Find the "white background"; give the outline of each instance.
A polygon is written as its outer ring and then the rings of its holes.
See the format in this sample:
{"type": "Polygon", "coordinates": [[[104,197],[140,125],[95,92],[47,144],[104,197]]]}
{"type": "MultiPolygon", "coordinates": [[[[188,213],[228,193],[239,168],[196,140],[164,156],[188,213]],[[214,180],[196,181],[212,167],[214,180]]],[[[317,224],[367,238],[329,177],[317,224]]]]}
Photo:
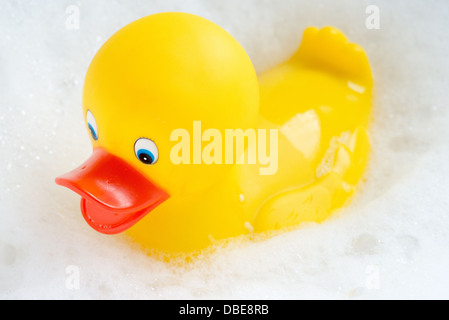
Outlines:
{"type": "Polygon", "coordinates": [[[0,298],[7,299],[180,299],[260,299],[412,299],[449,298],[449,176],[448,49],[449,3],[445,1],[259,1],[119,1],[19,1],[0,1],[0,298]],[[287,59],[297,49],[306,26],[338,26],[352,41],[362,45],[369,56],[375,79],[374,117],[371,133],[373,153],[366,181],[352,204],[321,225],[312,225],[259,243],[235,243],[187,266],[170,265],[148,257],[128,243],[124,236],[105,236],[92,231],[80,216],[78,195],[53,183],[56,176],[73,168],[89,156],[91,148],[83,120],[81,105],[83,78],[94,53],[118,29],[143,16],[162,11],[183,11],[197,14],[216,22],[230,32],[246,49],[259,73],[287,59]],[[380,8],[380,30],[366,29],[366,8],[371,3],[380,8]],[[66,10],[72,4],[79,9],[79,28],[71,28],[66,10]]]}

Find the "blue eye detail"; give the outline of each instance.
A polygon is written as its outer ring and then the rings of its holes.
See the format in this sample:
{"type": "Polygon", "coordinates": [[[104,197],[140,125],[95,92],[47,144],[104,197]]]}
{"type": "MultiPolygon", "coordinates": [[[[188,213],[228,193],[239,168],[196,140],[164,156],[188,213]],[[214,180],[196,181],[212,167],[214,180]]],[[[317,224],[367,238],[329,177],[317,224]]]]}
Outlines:
{"type": "Polygon", "coordinates": [[[146,164],[152,164],[154,161],[154,156],[149,150],[143,149],[141,149],[137,151],[137,156],[141,162],[145,163],[146,164]]]}
{"type": "Polygon", "coordinates": [[[94,140],[98,140],[98,137],[96,132],[95,131],[95,130],[91,124],[88,124],[89,130],[91,135],[94,140]]]}
{"type": "Polygon", "coordinates": [[[95,118],[90,110],[88,110],[86,114],[86,119],[90,133],[92,137],[94,140],[98,140],[98,130],[95,118]]]}
{"type": "Polygon", "coordinates": [[[156,163],[158,159],[158,149],[156,145],[152,140],[145,138],[141,138],[137,140],[136,141],[134,147],[135,154],[140,161],[145,164],[150,165],[156,163]]]}

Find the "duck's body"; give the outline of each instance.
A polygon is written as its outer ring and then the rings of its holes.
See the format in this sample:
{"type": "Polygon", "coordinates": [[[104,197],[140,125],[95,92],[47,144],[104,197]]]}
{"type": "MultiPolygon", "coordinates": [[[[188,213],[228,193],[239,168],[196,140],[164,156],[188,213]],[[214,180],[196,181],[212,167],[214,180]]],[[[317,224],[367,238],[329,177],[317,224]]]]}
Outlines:
{"type": "MultiPolygon", "coordinates": [[[[154,18],[149,17],[149,24],[165,25],[164,18],[193,28],[205,25],[228,43],[224,47],[217,39],[213,51],[238,52],[230,59],[222,77],[232,79],[223,86],[226,92],[216,93],[217,102],[210,113],[201,97],[192,104],[192,115],[178,108],[179,101],[188,101],[185,91],[174,91],[175,97],[167,96],[167,101],[172,101],[165,112],[157,109],[157,123],[147,117],[140,107],[124,126],[115,124],[116,130],[108,133],[108,140],[99,145],[94,140],[94,148],[114,154],[156,184],[155,190],[163,190],[158,197],[144,206],[134,205],[135,199],[124,201],[93,196],[94,191],[83,192],[83,186],[72,182],[79,180],[80,172],[59,179],[58,183],[68,186],[90,200],[91,205],[83,208],[86,220],[98,230],[102,228],[92,221],[89,210],[128,212],[129,202],[137,213],[151,206],[151,210],[125,228],[120,221],[106,227],[114,229],[117,225],[145,248],[166,254],[191,253],[205,248],[219,241],[247,234],[259,233],[297,226],[303,222],[320,222],[327,218],[333,210],[342,206],[353,192],[365,169],[369,148],[366,130],[370,116],[372,79],[368,62],[362,49],[348,42],[340,32],[333,28],[307,29],[300,48],[290,60],[257,77],[240,48],[212,24],[192,15],[170,13],[154,18]],[[217,128],[217,133],[227,129],[277,129],[277,170],[269,174],[260,174],[266,163],[225,165],[221,164],[174,164],[168,160],[169,148],[176,144],[169,133],[199,119],[208,128],[217,128]],[[131,123],[133,127],[130,141],[140,137],[150,136],[158,145],[159,162],[147,171],[136,162],[135,155],[128,152],[114,131],[126,131],[131,123]],[[144,129],[149,121],[152,129],[147,134],[144,129]],[[227,71],[235,63],[236,70],[227,71]],[[165,118],[172,113],[175,119],[165,118]],[[108,202],[120,203],[113,207],[108,202]]],[[[91,71],[86,79],[85,110],[92,110],[97,118],[109,118],[109,123],[113,123],[120,106],[95,110],[95,105],[103,103],[103,99],[112,104],[131,93],[126,91],[112,99],[101,89],[89,90],[96,80],[91,71]]],[[[201,71],[192,75],[192,69],[186,73],[192,83],[209,71],[196,65],[201,71]]],[[[132,106],[148,98],[136,97],[143,91],[132,89],[132,106]]],[[[107,69],[110,64],[94,61],[92,69],[107,69]]],[[[219,77],[219,85],[204,80],[200,85],[218,87],[225,81],[219,77]]],[[[248,146],[239,156],[247,160],[252,147],[248,146]]],[[[156,97],[151,96],[151,104],[159,104],[164,93],[156,97]]],[[[119,85],[114,83],[106,88],[109,93],[112,87],[119,89],[119,85]]],[[[189,88],[188,95],[199,86],[189,88]]],[[[114,42],[106,50],[113,51],[114,42]]],[[[129,28],[128,33],[139,36],[129,28]]],[[[191,46],[200,45],[196,39],[191,46]]],[[[216,61],[211,60],[215,69],[216,61]]],[[[219,59],[224,59],[220,52],[219,59]]]]}

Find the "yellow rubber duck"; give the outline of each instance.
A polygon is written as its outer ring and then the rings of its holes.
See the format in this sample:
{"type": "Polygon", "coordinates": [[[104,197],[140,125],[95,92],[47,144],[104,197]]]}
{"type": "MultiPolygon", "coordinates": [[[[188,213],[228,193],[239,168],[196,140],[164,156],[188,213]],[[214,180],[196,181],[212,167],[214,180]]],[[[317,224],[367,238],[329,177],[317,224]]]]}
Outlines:
{"type": "Polygon", "coordinates": [[[373,81],[367,57],[360,46],[350,43],[340,31],[331,27],[306,29],[300,47],[290,60],[258,76],[248,56],[240,44],[226,31],[208,20],[191,14],[170,12],[152,15],[136,21],[122,28],[105,43],[93,59],[86,75],[83,97],[83,110],[93,146],[93,154],[86,162],[74,170],[56,179],[57,183],[73,190],[82,196],[81,211],[88,224],[98,231],[107,234],[124,232],[151,252],[166,255],[193,254],[222,241],[243,235],[268,234],[273,231],[296,227],[305,222],[322,222],[336,209],[342,207],[353,193],[365,170],[370,149],[367,130],[369,124],[373,81]]]}

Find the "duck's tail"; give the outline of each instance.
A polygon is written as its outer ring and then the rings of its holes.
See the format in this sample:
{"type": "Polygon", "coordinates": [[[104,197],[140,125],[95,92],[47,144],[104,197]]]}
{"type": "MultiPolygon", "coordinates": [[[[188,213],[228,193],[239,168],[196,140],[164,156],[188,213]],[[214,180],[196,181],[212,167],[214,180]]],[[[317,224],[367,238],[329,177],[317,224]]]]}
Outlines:
{"type": "Polygon", "coordinates": [[[373,83],[371,70],[367,56],[362,47],[356,44],[349,42],[345,35],[337,29],[333,27],[325,27],[321,29],[314,27],[309,27],[304,32],[302,42],[298,50],[292,58],[309,65],[315,68],[319,68],[334,72],[346,78],[353,83],[360,85],[366,88],[371,88],[373,83]]]}
{"type": "Polygon", "coordinates": [[[302,42],[298,50],[288,62],[268,72],[261,77],[261,114],[266,120],[281,124],[281,132],[289,141],[309,162],[309,167],[316,169],[314,182],[293,188],[287,188],[266,200],[259,209],[252,224],[255,232],[295,227],[302,223],[324,221],[334,210],[343,207],[353,194],[367,167],[370,149],[369,138],[367,132],[370,116],[373,80],[367,56],[361,46],[349,42],[342,32],[332,27],[318,29],[313,27],[305,30],[302,42]]]}

